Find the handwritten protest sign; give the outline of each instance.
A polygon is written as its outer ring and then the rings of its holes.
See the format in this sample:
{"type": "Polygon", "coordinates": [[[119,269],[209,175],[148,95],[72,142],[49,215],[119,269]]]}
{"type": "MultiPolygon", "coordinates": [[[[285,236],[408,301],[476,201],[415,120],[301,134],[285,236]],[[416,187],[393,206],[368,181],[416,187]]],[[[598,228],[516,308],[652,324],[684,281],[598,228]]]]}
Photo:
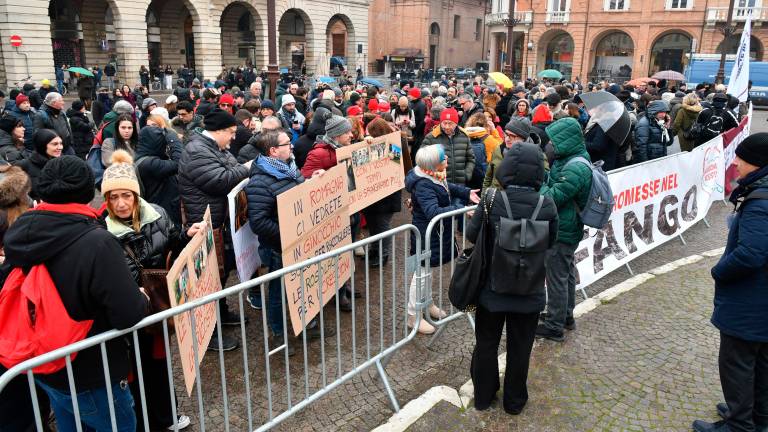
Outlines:
{"type": "MultiPolygon", "coordinates": [[[[197,233],[182,251],[168,273],[167,278],[171,306],[174,307],[221,290],[221,285],[211,223],[210,208],[207,208],[204,216],[205,228],[197,233]]],[[[193,325],[192,316],[194,316],[194,331],[197,342],[197,361],[202,362],[216,324],[216,303],[214,302],[174,317],[174,321],[182,367],[187,393],[191,395],[195,379],[195,368],[200,364],[195,362],[195,356],[192,329],[193,325]]]]}
{"type": "Polygon", "coordinates": [[[401,132],[394,132],[390,134],[375,138],[372,143],[362,142],[343,147],[336,150],[336,155],[340,165],[344,165],[347,170],[350,194],[349,208],[350,214],[357,212],[395,192],[404,188],[404,174],[402,165],[401,132]]]}
{"type": "MultiPolygon", "coordinates": [[[[323,176],[303,183],[281,194],[277,198],[283,261],[284,267],[306,260],[345,245],[351,244],[351,233],[348,204],[349,200],[346,168],[340,164],[326,172],[323,176]]],[[[340,286],[350,278],[352,261],[350,252],[334,258],[325,260],[320,263],[286,275],[285,281],[286,305],[289,310],[294,334],[299,335],[302,330],[302,314],[306,324],[317,315],[319,311],[336,293],[336,285],[340,286]]]]}
{"type": "Polygon", "coordinates": [[[232,190],[228,195],[228,202],[230,225],[236,261],[236,265],[240,281],[244,282],[251,279],[252,276],[261,263],[258,252],[259,243],[258,238],[251,229],[248,222],[247,205],[247,198],[244,190],[250,179],[245,179],[232,190]]]}

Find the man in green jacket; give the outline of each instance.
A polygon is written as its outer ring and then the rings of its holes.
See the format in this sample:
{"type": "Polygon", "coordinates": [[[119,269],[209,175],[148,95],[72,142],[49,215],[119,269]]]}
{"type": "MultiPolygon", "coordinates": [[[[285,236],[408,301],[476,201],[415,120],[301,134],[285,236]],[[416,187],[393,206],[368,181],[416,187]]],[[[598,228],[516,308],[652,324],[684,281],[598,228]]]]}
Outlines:
{"type": "Polygon", "coordinates": [[[565,118],[556,121],[547,127],[546,131],[554,147],[555,160],[553,161],[547,184],[541,190],[542,195],[551,197],[557,206],[559,219],[558,236],[557,242],[548,252],[546,275],[548,294],[547,314],[546,319],[537,329],[536,336],[560,342],[564,340],[564,329],[575,329],[573,314],[575,302],[576,271],[574,254],[583,235],[583,224],[579,216],[579,209],[586,205],[592,182],[591,169],[585,163],[577,162],[565,166],[571,159],[580,156],[590,161],[581,127],[575,118],[565,118]]]}

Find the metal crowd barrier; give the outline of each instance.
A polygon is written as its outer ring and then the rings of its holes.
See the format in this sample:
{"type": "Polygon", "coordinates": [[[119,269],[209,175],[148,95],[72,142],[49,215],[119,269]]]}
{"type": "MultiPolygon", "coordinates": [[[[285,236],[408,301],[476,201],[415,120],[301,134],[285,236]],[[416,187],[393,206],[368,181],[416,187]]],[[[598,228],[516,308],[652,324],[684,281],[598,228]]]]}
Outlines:
{"type": "MultiPolygon", "coordinates": [[[[214,335],[218,335],[218,355],[212,351],[195,369],[195,388],[198,412],[196,420],[197,430],[267,430],[279,424],[342,384],[374,366],[395,412],[400,409],[384,368],[393,354],[414,338],[422,314],[417,312],[414,328],[408,329],[406,305],[411,281],[408,262],[413,260],[410,245],[412,234],[415,239],[414,249],[417,257],[421,255],[420,234],[414,225],[404,225],[204,297],[149,316],[130,329],[111,330],[18,364],[0,376],[0,395],[13,378],[26,375],[35,413],[37,432],[43,431],[33,368],[58,359],[64,359],[78,432],[83,432],[76,396],[78,392],[74,380],[72,354],[92,347],[100,347],[105,382],[112,383],[107,361],[106,341],[127,337],[132,339],[136,364],[134,375],[140,386],[140,399],[134,403],[142,408],[143,415],[136,421],[149,431],[146,390],[153,383],[144,381],[138,335],[139,330],[161,322],[170,388],[169,399],[174,419],[179,417],[175,389],[181,370],[173,371],[179,367],[176,347],[169,337],[168,320],[181,314],[188,313],[192,324],[192,337],[197,353],[194,310],[215,302],[217,322],[214,335]],[[328,259],[333,259],[336,291],[340,288],[339,273],[339,256],[351,253],[358,247],[365,248],[364,267],[356,268],[353,260],[350,285],[353,292],[356,284],[364,283],[364,296],[356,302],[352,296],[352,311],[348,314],[340,314],[338,297],[320,310],[317,319],[321,334],[319,341],[308,342],[305,330],[297,339],[289,335],[284,278],[300,272],[302,292],[305,280],[305,269],[328,259]],[[240,349],[226,356],[242,355],[242,369],[225,366],[225,355],[222,349],[222,329],[218,304],[224,297],[236,296],[241,319],[239,328],[240,349]],[[282,300],[283,340],[301,344],[294,358],[299,360],[291,362],[286,344],[270,346],[265,292],[270,281],[281,280],[282,300]],[[243,296],[251,287],[261,287],[262,318],[246,326],[243,296]],[[224,425],[210,423],[206,406],[217,393],[221,396],[224,425]],[[386,241],[392,246],[388,264],[379,253],[378,268],[373,268],[368,247],[377,242],[380,251],[386,241]],[[241,403],[231,404],[232,387],[242,388],[246,404],[244,411],[241,403]],[[211,373],[217,356],[219,365],[220,389],[211,373]],[[326,321],[335,326],[335,338],[326,340],[326,321]],[[264,369],[264,379],[253,380],[251,371],[258,368],[264,369]],[[267,401],[260,410],[253,406],[265,397],[267,401]],[[264,342],[256,340],[249,346],[248,342],[260,335],[264,342]],[[232,424],[233,415],[240,419],[240,424],[232,424]]],[[[113,430],[117,430],[113,394],[108,384],[109,412],[113,430]]],[[[323,267],[317,265],[317,277],[323,281],[323,267]]],[[[414,266],[415,276],[421,279],[420,266],[414,266]]],[[[419,298],[426,297],[426,292],[418,291],[419,298]]],[[[318,290],[318,296],[322,304],[322,290],[318,290]]],[[[417,302],[417,310],[427,303],[417,302]]],[[[302,294],[302,304],[306,305],[306,300],[302,294]]],[[[302,329],[308,324],[302,319],[302,329]]],[[[186,398],[182,391],[178,398],[186,398]]]]}

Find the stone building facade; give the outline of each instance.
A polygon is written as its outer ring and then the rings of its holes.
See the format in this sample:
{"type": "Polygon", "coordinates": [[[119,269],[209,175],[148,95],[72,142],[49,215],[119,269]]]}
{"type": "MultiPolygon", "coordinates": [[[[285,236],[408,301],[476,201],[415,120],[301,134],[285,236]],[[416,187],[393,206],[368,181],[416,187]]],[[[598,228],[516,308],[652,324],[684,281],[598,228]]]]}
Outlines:
{"type": "Polygon", "coordinates": [[[370,70],[385,72],[386,63],[395,68],[400,67],[429,69],[443,66],[450,67],[473,67],[477,61],[485,59],[488,46],[486,34],[485,16],[489,9],[489,0],[373,0],[369,10],[370,44],[368,63],[370,70]]]}
{"type": "MultiPolygon", "coordinates": [[[[224,63],[228,66],[250,63],[260,69],[265,68],[268,61],[266,0],[0,0],[0,88],[9,88],[28,77],[37,82],[44,78],[54,79],[54,65],[85,66],[104,65],[111,61],[117,64],[118,80],[132,85],[138,81],[140,66],[171,65],[174,70],[185,64],[207,79],[219,74],[224,63]],[[24,45],[16,49],[9,44],[11,35],[21,36],[24,45]]],[[[323,0],[276,0],[276,23],[278,27],[278,59],[280,67],[306,70],[311,73],[328,62],[331,55],[343,57],[352,70],[365,61],[362,53],[368,52],[368,0],[347,0],[343,2],[323,0]]]]}
{"type": "MultiPolygon", "coordinates": [[[[660,70],[674,70],[682,72],[691,55],[719,54],[725,35],[720,31],[726,20],[729,0],[556,0],[518,0],[515,9],[515,55],[516,73],[528,77],[544,69],[558,69],[568,78],[595,79],[610,78],[620,80],[650,76],[660,70]]],[[[747,12],[751,10],[753,18],[752,57],[758,61],[764,60],[764,48],[768,41],[768,8],[762,7],[759,0],[737,0],[733,19],[738,31],[727,43],[728,52],[735,53],[747,12]]],[[[491,70],[500,70],[505,62],[507,26],[501,20],[508,17],[509,0],[491,0],[491,10],[485,19],[488,24],[491,70]]]]}

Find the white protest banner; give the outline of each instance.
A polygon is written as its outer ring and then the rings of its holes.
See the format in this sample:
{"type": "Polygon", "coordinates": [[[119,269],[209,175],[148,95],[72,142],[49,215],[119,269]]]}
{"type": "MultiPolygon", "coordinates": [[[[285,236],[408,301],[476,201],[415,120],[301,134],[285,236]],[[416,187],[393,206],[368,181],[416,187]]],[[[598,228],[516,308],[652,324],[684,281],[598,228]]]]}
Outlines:
{"type": "Polygon", "coordinates": [[[706,216],[713,200],[722,199],[724,187],[723,137],[719,136],[693,150],[611,172],[609,178],[614,196],[615,204],[609,223],[601,231],[585,227],[585,237],[580,243],[575,253],[578,288],[585,287],[637,257],[679,235],[706,216]]]}
{"type": "MultiPolygon", "coordinates": [[[[209,208],[207,208],[204,217],[205,227],[195,235],[183,250],[168,272],[167,279],[171,308],[190,301],[198,299],[221,290],[221,285],[209,208]]],[[[194,370],[202,361],[216,325],[216,301],[175,316],[174,322],[181,360],[181,367],[183,372],[187,393],[191,395],[196,375],[194,370]],[[197,362],[196,364],[192,327],[192,314],[194,318],[194,334],[197,340],[197,362]]]]}
{"type": "Polygon", "coordinates": [[[750,64],[750,56],[751,22],[751,13],[752,9],[746,9],[746,19],[736,55],[736,59],[730,74],[727,85],[727,91],[741,102],[746,102],[748,95],[748,91],[750,64]]]}
{"type": "MultiPolygon", "coordinates": [[[[347,169],[342,165],[338,165],[326,171],[321,177],[309,180],[279,195],[277,199],[283,262],[284,267],[306,260],[352,243],[349,210],[349,195],[347,183],[347,169]]],[[[336,294],[335,286],[340,286],[350,278],[352,262],[351,251],[336,258],[328,259],[299,271],[292,272],[285,277],[286,306],[289,311],[294,334],[299,335],[302,330],[302,315],[306,324],[317,315],[322,307],[336,294]]]]}
{"type": "Polygon", "coordinates": [[[371,144],[364,142],[357,143],[337,149],[336,153],[338,164],[344,164],[347,170],[350,193],[349,209],[351,215],[384,198],[399,190],[404,189],[404,173],[402,163],[401,132],[394,132],[390,134],[374,138],[371,144]]]}
{"type": "Polygon", "coordinates": [[[250,179],[245,179],[234,188],[228,195],[228,203],[230,223],[230,231],[232,234],[233,245],[236,259],[236,265],[240,282],[244,282],[251,279],[255,271],[261,264],[260,258],[258,252],[259,243],[258,238],[251,229],[248,220],[247,198],[245,191],[245,187],[248,183],[250,179]]]}

